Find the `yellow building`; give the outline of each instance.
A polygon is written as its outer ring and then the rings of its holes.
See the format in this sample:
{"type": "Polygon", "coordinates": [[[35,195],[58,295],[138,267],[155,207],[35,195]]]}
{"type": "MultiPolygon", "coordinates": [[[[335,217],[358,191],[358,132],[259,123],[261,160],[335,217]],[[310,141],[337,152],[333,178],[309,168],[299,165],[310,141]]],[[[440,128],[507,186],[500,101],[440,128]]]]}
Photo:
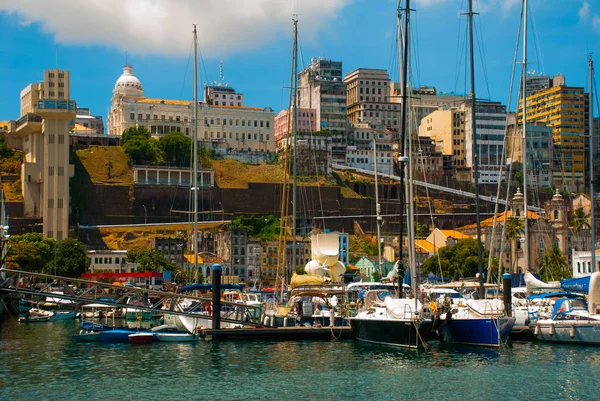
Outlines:
{"type": "Polygon", "coordinates": [[[435,142],[441,145],[443,155],[448,155],[452,156],[453,165],[456,172],[456,179],[462,181],[470,181],[471,177],[470,169],[467,165],[466,161],[465,142],[465,112],[456,108],[444,110],[437,110],[421,119],[419,130],[419,136],[425,137],[429,137],[435,142]]]}
{"type": "MultiPolygon", "coordinates": [[[[583,191],[585,172],[585,146],[584,142],[585,120],[584,89],[580,87],[568,87],[563,84],[546,89],[528,96],[526,101],[527,115],[527,123],[543,122],[552,128],[553,145],[554,149],[553,178],[554,184],[561,188],[573,191],[583,191]]],[[[523,113],[522,108],[522,101],[519,102],[518,121],[522,124],[523,113]]]]}
{"type": "Polygon", "coordinates": [[[76,104],[70,97],[69,72],[64,70],[44,70],[44,81],[38,84],[30,84],[21,93],[21,118],[17,121],[9,121],[7,140],[11,146],[24,150],[24,159],[21,168],[21,178],[25,217],[43,218],[43,234],[49,238],[53,238],[60,241],[68,237],[68,221],[70,200],[69,193],[69,179],[74,173],[74,166],[69,164],[69,135],[72,120],[76,117],[76,104]]]}

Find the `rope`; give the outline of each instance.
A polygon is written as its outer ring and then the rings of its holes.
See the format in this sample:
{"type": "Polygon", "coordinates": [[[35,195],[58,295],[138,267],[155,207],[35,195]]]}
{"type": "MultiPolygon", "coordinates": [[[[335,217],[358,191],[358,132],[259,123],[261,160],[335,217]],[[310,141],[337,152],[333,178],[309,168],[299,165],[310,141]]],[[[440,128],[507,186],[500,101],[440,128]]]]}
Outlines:
{"type": "Polygon", "coordinates": [[[420,341],[423,347],[426,352],[428,351],[428,348],[425,342],[420,334],[419,329],[419,328],[416,323],[416,319],[411,319],[416,331],[418,338],[420,341]]]}

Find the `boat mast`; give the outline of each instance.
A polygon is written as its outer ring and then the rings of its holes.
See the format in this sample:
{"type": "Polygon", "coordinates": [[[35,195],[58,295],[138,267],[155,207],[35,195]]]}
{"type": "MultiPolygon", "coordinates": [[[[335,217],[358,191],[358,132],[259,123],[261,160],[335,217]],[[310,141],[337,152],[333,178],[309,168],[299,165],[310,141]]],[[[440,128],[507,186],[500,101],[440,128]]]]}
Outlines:
{"type": "Polygon", "coordinates": [[[373,137],[373,150],[374,164],[375,186],[375,191],[376,213],[376,218],[377,240],[378,253],[379,271],[380,277],[381,279],[382,270],[381,263],[382,265],[381,248],[381,243],[380,222],[381,224],[380,208],[378,192],[378,182],[377,159],[376,145],[375,134],[373,137]]]}
{"type": "Polygon", "coordinates": [[[594,70],[591,52],[588,59],[589,73],[589,122],[589,175],[590,205],[591,231],[591,250],[592,272],[598,271],[596,263],[595,212],[594,178],[594,153],[593,116],[593,78],[594,70]]]}
{"type": "Polygon", "coordinates": [[[472,0],[468,0],[469,37],[470,78],[471,94],[471,115],[474,155],[474,173],[475,195],[477,230],[478,256],[479,288],[481,298],[485,300],[483,264],[483,254],[481,236],[480,211],[479,194],[479,151],[477,143],[476,120],[476,99],[475,84],[474,61],[473,18],[474,13],[473,11],[472,0]]]}
{"type": "Polygon", "coordinates": [[[194,26],[194,63],[193,86],[194,123],[193,138],[193,180],[194,224],[193,234],[194,250],[194,268],[195,272],[194,279],[195,283],[198,283],[198,203],[198,195],[199,189],[197,185],[198,167],[198,99],[197,76],[197,62],[198,58],[197,51],[197,31],[195,23],[194,26]]]}
{"type": "Polygon", "coordinates": [[[523,5],[523,57],[522,80],[522,108],[523,112],[522,125],[522,151],[523,185],[524,215],[523,219],[524,223],[524,242],[523,240],[524,262],[525,272],[529,272],[529,240],[528,215],[527,180],[528,176],[527,163],[527,150],[526,117],[527,91],[526,93],[527,55],[527,13],[528,1],[524,0],[523,5]]]}
{"type": "MultiPolygon", "coordinates": [[[[405,205],[405,198],[407,194],[405,183],[406,162],[409,160],[405,153],[405,146],[407,125],[406,120],[407,110],[407,82],[408,68],[409,24],[410,10],[409,6],[410,0],[406,0],[405,16],[404,23],[404,32],[398,35],[403,37],[403,55],[401,61],[401,80],[402,84],[401,127],[401,133],[399,143],[399,156],[398,161],[400,165],[400,217],[399,221],[400,225],[399,232],[399,259],[403,261],[403,232],[405,205]]],[[[398,29],[402,31],[402,15],[401,0],[399,0],[397,10],[398,29]]],[[[402,278],[398,274],[398,290],[401,295],[402,289],[402,278]]]]}
{"type": "Polygon", "coordinates": [[[291,270],[292,274],[295,270],[297,253],[296,255],[297,242],[296,244],[297,222],[297,151],[297,134],[296,129],[298,109],[297,108],[297,88],[298,84],[297,69],[297,28],[298,20],[295,14],[293,18],[294,28],[294,35],[292,69],[292,88],[291,88],[293,100],[293,111],[291,132],[293,136],[293,183],[292,206],[293,210],[292,217],[293,222],[292,235],[293,236],[292,243],[291,270]]]}

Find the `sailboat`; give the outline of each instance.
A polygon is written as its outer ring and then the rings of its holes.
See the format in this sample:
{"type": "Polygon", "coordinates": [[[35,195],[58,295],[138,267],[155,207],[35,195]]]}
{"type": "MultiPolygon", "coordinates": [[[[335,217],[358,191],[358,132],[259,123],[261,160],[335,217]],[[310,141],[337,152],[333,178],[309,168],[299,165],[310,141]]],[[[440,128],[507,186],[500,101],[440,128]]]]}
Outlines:
{"type": "MultiPolygon", "coordinates": [[[[408,78],[409,44],[410,0],[406,0],[405,9],[398,8],[398,26],[399,34],[402,26],[401,15],[404,11],[402,78],[403,87],[402,98],[402,122],[399,160],[402,172],[401,177],[401,190],[404,190],[408,206],[407,222],[409,267],[411,279],[413,297],[400,297],[385,290],[370,290],[365,293],[362,301],[363,305],[357,315],[348,319],[358,340],[374,343],[390,345],[408,348],[418,348],[425,345],[422,339],[424,334],[430,330],[431,319],[424,319],[422,314],[423,306],[416,296],[415,263],[414,240],[414,216],[414,200],[412,194],[412,162],[409,156],[411,151],[411,140],[406,141],[407,127],[408,78]]],[[[403,217],[403,205],[401,205],[400,227],[402,227],[403,217]]],[[[402,246],[399,254],[402,259],[402,246]]],[[[402,242],[402,235],[400,235],[400,245],[402,242]]]]}
{"type": "Polygon", "coordinates": [[[554,301],[554,307],[550,317],[540,318],[531,325],[535,337],[543,341],[592,345],[600,345],[600,273],[596,271],[594,204],[594,188],[593,184],[594,170],[593,146],[594,142],[593,129],[593,96],[592,89],[594,69],[591,54],[588,60],[589,72],[589,134],[589,153],[591,214],[592,218],[592,239],[591,243],[592,271],[594,271],[591,276],[575,279],[562,280],[560,284],[562,289],[573,290],[584,293],[589,291],[587,305],[585,299],[573,299],[567,295],[558,297],[554,301]]]}
{"type": "Polygon", "coordinates": [[[506,342],[515,322],[515,318],[507,316],[504,309],[501,299],[486,299],[486,292],[484,286],[483,264],[481,234],[479,199],[479,189],[478,154],[476,126],[476,106],[473,43],[473,14],[472,0],[468,0],[470,56],[471,108],[471,120],[475,161],[474,165],[477,231],[479,270],[479,289],[480,299],[468,299],[464,305],[458,306],[439,314],[439,324],[437,328],[441,338],[444,342],[478,346],[499,347],[506,342]]]}

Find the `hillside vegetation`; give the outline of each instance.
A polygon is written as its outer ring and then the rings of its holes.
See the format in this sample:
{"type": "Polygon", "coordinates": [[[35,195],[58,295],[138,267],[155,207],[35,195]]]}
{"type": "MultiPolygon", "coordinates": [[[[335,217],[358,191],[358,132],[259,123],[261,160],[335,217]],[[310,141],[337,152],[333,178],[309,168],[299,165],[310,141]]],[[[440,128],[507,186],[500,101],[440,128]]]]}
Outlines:
{"type": "Polygon", "coordinates": [[[215,171],[215,177],[216,185],[221,188],[247,188],[249,183],[282,183],[284,179],[284,174],[283,170],[280,166],[264,164],[254,165],[245,164],[232,159],[226,159],[222,160],[212,160],[212,166],[215,171]]]}
{"type": "Polygon", "coordinates": [[[129,164],[129,159],[121,147],[111,146],[95,146],[87,149],[77,150],[76,154],[82,166],[85,170],[90,180],[93,184],[108,185],[133,185],[133,172],[129,164]]]}

